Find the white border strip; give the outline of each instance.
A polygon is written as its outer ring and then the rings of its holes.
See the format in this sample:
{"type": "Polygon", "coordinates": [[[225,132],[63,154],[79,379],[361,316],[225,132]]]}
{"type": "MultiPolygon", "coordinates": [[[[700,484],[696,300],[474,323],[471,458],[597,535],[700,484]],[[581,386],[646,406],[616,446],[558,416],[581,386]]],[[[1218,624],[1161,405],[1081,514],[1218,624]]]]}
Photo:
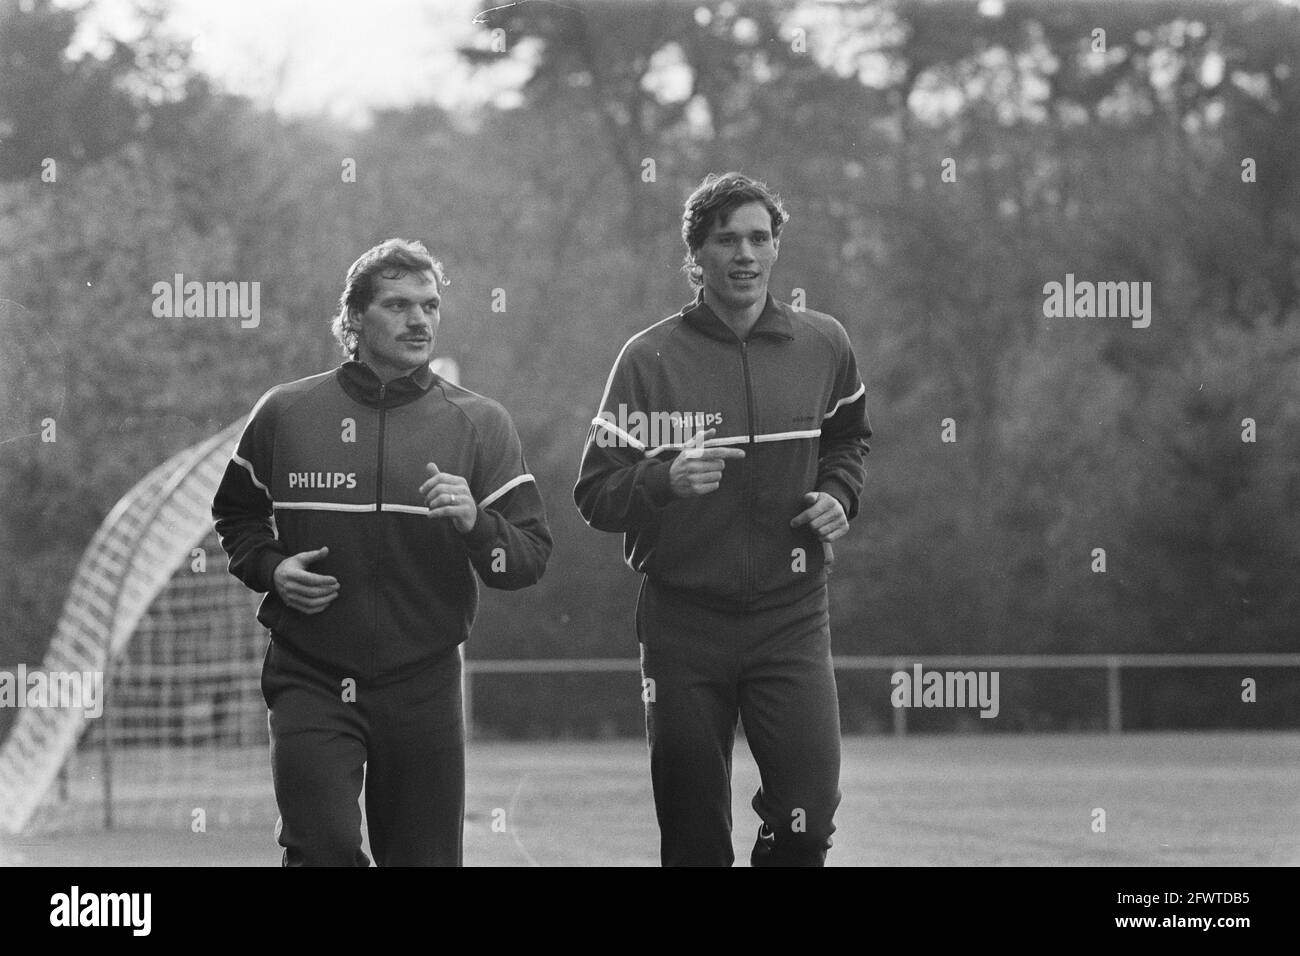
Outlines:
{"type": "Polygon", "coordinates": [[[598,407],[598,412],[606,408],[614,379],[624,355],[630,345],[638,339],[660,326],[680,317],[679,313],[661,320],[633,335],[625,342],[617,355],[606,381],[598,407]]]}
{"type": "Polygon", "coordinates": [[[270,498],[271,495],[268,487],[258,479],[251,463],[239,455],[237,451],[233,451],[231,455],[232,461],[246,470],[255,486],[261,490],[270,498]]]}
{"type": "Polygon", "coordinates": [[[635,438],[606,419],[601,417],[596,417],[591,424],[603,427],[607,431],[612,433],[628,445],[640,451],[644,451],[646,447],[644,443],[635,438]]]}
{"type": "Polygon", "coordinates": [[[512,489],[526,482],[535,482],[535,477],[527,472],[512,479],[478,503],[478,507],[484,508],[504,495],[512,489]]]}
{"type": "Polygon", "coordinates": [[[842,406],[852,403],[865,394],[865,385],[863,382],[853,394],[838,401],[831,411],[824,415],[824,420],[832,417],[842,406]]]}
{"type": "MultiPolygon", "coordinates": [[[[755,443],[808,439],[821,437],[821,429],[767,434],[755,436],[755,443]]],[[[706,440],[703,447],[714,447],[745,444],[749,443],[748,435],[740,435],[723,438],[706,440]]],[[[673,443],[659,446],[646,452],[646,458],[653,458],[665,451],[679,451],[683,449],[686,443],[673,443]]]]}
{"type": "MultiPolygon", "coordinates": [[[[350,504],[310,501],[301,502],[277,502],[273,505],[276,509],[355,513],[371,513],[377,510],[376,505],[372,503],[362,504],[350,504]]],[[[535,476],[526,473],[511,480],[478,503],[478,507],[486,507],[506,494],[515,487],[527,482],[535,482],[535,476]]],[[[428,507],[384,502],[380,511],[426,516],[430,513],[428,507]]]]}
{"type": "Polygon", "coordinates": [[[777,433],[755,436],[755,443],[815,438],[819,438],[821,434],[821,429],[812,430],[777,433]]]}
{"type": "MultiPolygon", "coordinates": [[[[275,509],[293,510],[309,510],[359,513],[364,512],[372,512],[376,510],[376,505],[372,503],[366,504],[349,504],[322,502],[305,501],[303,502],[274,502],[275,509]]],[[[392,507],[385,504],[385,508],[392,507]]]]}

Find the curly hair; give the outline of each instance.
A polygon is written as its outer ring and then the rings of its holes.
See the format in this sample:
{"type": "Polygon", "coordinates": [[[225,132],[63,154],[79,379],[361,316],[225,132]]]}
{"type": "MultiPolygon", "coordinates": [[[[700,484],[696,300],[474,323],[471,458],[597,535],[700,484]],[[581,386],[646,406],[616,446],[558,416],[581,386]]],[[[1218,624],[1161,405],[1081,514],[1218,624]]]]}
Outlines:
{"type": "Polygon", "coordinates": [[[701,247],[715,222],[724,222],[735,209],[752,202],[762,202],[771,217],[773,240],[778,239],[782,226],[790,219],[779,196],[764,183],[733,171],[719,175],[712,173],[706,176],[685,202],[682,220],[682,238],[688,249],[682,268],[693,288],[702,286],[702,272],[693,260],[694,255],[701,247]]]}
{"type": "Polygon", "coordinates": [[[448,284],[443,264],[432,256],[422,242],[394,238],[382,242],[363,253],[348,270],[337,314],[331,319],[331,331],[345,353],[355,358],[358,346],[358,331],[356,320],[371,304],[376,293],[376,277],[397,279],[408,273],[433,272],[437,285],[444,286],[448,284]]]}

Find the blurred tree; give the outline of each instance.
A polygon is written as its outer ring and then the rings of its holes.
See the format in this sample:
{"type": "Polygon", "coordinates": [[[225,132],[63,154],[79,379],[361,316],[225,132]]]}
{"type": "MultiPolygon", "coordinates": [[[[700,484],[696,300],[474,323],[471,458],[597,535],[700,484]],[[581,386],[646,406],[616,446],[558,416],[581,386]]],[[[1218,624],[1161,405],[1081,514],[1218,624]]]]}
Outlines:
{"type": "MultiPolygon", "coordinates": [[[[425,106],[379,114],[363,131],[283,118],[209,89],[161,28],[97,58],[66,59],[76,16],[47,2],[0,0],[0,297],[13,301],[7,332],[25,348],[2,361],[0,475],[9,494],[0,519],[0,663],[39,656],[78,553],[118,494],[165,455],[243,413],[269,385],[324,369],[339,359],[326,330],[347,267],[361,250],[393,234],[426,240],[451,271],[438,350],[459,360],[464,384],[502,401],[515,417],[557,535],[552,570],[538,588],[485,601],[471,653],[478,656],[631,656],[635,577],[623,567],[618,539],[587,530],[570,502],[579,452],[610,364],[628,336],[677,309],[691,295],[681,274],[680,203],[705,172],[739,168],[770,181],[792,209],[772,292],[838,316],[857,345],[875,430],[863,516],[841,546],[832,591],[837,651],[859,653],[1281,649],[1292,636],[1298,556],[1295,340],[1300,231],[1296,164],[1300,11],[1265,2],[1007,3],[901,0],[871,4],[487,4],[485,29],[502,29],[506,51],[466,50],[467,59],[494,67],[513,57],[527,70],[519,95],[469,116],[425,106]],[[155,319],[149,289],[174,275],[262,282],[262,325],[155,319]],[[1042,287],[1070,273],[1081,279],[1152,282],[1155,314],[1146,330],[1121,319],[1046,319],[1042,287]],[[81,149],[76,175],[41,185],[39,159],[81,149]],[[48,406],[58,409],[60,442],[50,447],[30,437],[48,406]],[[1243,417],[1260,423],[1257,443],[1240,442],[1243,417]],[[956,420],[958,442],[940,442],[942,419],[956,420]],[[1107,573],[1090,570],[1094,547],[1107,549],[1107,573]]],[[[1015,726],[1095,720],[1096,681],[1071,678],[1017,683],[1015,726]]],[[[502,721],[521,728],[566,693],[561,682],[522,680],[495,684],[502,721]]]]}
{"type": "Polygon", "coordinates": [[[77,28],[77,11],[56,5],[50,0],[0,0],[0,181],[41,175],[42,162],[47,156],[69,167],[102,158],[129,140],[135,132],[138,113],[122,83],[134,69],[134,52],[125,43],[113,43],[103,58],[87,55],[72,61],[67,52],[77,28]]]}

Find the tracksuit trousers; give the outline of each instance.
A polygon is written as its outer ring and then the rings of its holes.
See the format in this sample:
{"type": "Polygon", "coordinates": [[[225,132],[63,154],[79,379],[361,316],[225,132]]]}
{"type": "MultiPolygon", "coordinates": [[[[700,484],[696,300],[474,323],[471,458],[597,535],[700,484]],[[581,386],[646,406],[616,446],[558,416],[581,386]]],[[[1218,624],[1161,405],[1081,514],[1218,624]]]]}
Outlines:
{"type": "Polygon", "coordinates": [[[343,682],[272,641],[263,668],[261,690],[268,706],[274,790],[280,814],[277,832],[285,866],[369,866],[369,859],[362,849],[360,797],[364,781],[366,819],[372,851],[379,866],[458,866],[462,864],[465,790],[464,733],[458,648],[451,648],[418,673],[384,684],[356,681],[354,699],[347,701],[343,682]]]}
{"type": "Polygon", "coordinates": [[[645,578],[637,605],[637,631],[641,646],[643,687],[653,790],[661,835],[662,865],[729,866],[733,863],[731,803],[732,754],[738,718],[760,772],[761,785],[751,804],[762,820],[751,856],[753,866],[823,866],[834,828],[833,817],[839,802],[840,734],[837,692],[831,658],[827,593],[824,586],[788,605],[754,612],[727,611],[702,606],[645,578]]]}

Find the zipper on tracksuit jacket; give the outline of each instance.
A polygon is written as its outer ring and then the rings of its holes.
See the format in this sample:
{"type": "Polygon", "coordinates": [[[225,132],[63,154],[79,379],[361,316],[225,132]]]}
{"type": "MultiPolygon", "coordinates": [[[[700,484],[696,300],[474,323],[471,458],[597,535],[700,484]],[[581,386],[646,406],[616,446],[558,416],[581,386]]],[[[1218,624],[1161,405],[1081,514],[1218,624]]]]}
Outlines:
{"type": "Polygon", "coordinates": [[[386,410],[382,403],[385,397],[386,384],[381,384],[379,390],[379,397],[378,456],[376,478],[376,512],[382,512],[384,448],[385,426],[385,414],[386,410]]]}
{"type": "MultiPolygon", "coordinates": [[[[743,518],[745,525],[745,545],[743,553],[744,583],[744,603],[749,604],[753,597],[752,542],[752,526],[753,498],[752,492],[753,474],[753,461],[745,467],[746,477],[744,489],[743,518]]],[[[746,400],[747,428],[751,452],[756,447],[755,416],[751,375],[747,354],[747,340],[742,340],[740,344],[746,400]]]]}
{"type": "MultiPolygon", "coordinates": [[[[385,398],[386,384],[381,382],[379,389],[379,401],[376,484],[376,525],[380,523],[379,515],[382,511],[383,486],[384,444],[386,425],[386,410],[383,404],[385,398]]],[[[369,663],[371,674],[375,673],[376,636],[379,632],[378,621],[379,604],[377,580],[373,580],[370,590],[373,602],[369,663]]],[[[377,550],[371,564],[371,574],[377,578],[377,570],[381,565],[380,556],[377,552],[379,541],[371,542],[377,550]]]]}

